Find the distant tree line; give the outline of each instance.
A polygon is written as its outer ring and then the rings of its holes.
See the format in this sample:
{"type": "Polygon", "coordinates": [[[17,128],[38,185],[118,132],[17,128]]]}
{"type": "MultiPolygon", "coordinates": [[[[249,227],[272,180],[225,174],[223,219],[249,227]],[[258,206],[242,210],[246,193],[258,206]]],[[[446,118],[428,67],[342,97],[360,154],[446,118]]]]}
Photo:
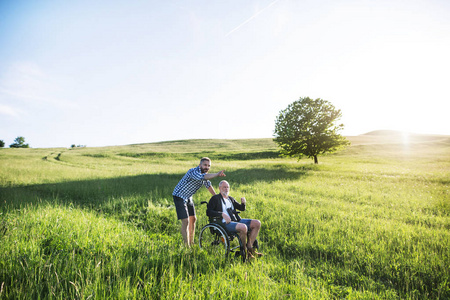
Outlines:
{"type": "MultiPolygon", "coordinates": [[[[11,145],[8,146],[11,148],[30,148],[29,144],[25,143],[25,138],[22,136],[18,136],[11,145]]],[[[85,145],[77,145],[73,144],[72,143],[71,148],[83,148],[87,146],[85,145]]],[[[5,144],[4,140],[0,140],[0,148],[4,148],[6,144],[5,144]]]]}
{"type": "MultiPolygon", "coordinates": [[[[9,147],[12,148],[29,148],[29,144],[25,143],[25,138],[21,136],[18,136],[14,141],[9,147]]],[[[5,146],[5,142],[2,140],[0,140],[0,148],[6,147],[5,146]]]]}

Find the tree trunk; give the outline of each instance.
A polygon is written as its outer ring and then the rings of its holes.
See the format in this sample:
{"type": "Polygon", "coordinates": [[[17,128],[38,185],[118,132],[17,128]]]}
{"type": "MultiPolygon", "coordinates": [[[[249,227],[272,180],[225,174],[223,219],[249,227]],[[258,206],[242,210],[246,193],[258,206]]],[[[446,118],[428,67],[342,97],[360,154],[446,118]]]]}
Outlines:
{"type": "Polygon", "coordinates": [[[318,164],[318,160],[317,155],[314,155],[314,163],[317,164],[318,164]]]}

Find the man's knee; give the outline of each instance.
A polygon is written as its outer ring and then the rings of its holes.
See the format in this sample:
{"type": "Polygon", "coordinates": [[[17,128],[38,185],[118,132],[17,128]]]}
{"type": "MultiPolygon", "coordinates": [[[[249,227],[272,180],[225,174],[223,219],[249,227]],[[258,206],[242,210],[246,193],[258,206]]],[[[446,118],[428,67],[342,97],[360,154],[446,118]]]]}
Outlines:
{"type": "Polygon", "coordinates": [[[261,226],[261,222],[258,220],[255,219],[251,221],[251,228],[254,229],[259,229],[261,226]]]}
{"type": "Polygon", "coordinates": [[[189,224],[189,219],[187,218],[183,219],[181,219],[182,227],[183,227],[187,228],[189,224]]]}
{"type": "Polygon", "coordinates": [[[197,217],[195,215],[193,216],[189,216],[189,222],[195,223],[197,221],[197,217]]]}
{"type": "Polygon", "coordinates": [[[243,234],[247,234],[248,230],[247,226],[244,224],[240,223],[236,226],[236,230],[240,233],[243,234]]]}

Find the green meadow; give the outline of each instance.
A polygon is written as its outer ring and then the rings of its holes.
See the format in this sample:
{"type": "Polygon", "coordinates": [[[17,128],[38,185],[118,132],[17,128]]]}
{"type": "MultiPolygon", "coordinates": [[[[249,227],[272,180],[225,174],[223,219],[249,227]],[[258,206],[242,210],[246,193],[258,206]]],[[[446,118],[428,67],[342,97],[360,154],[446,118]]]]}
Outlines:
{"type": "MultiPolygon", "coordinates": [[[[272,139],[227,140],[190,140],[98,148],[0,149],[0,299],[450,299],[450,136],[420,135],[405,136],[387,132],[375,132],[350,138],[352,145],[341,152],[319,157],[319,165],[314,165],[312,160],[281,157],[272,139]],[[249,263],[209,256],[197,246],[190,248],[183,247],[171,194],[174,187],[188,169],[195,167],[203,155],[212,158],[211,173],[225,168],[233,197],[246,197],[248,209],[240,216],[262,220],[262,228],[259,237],[260,250],[265,256],[249,263]]],[[[195,197],[198,220],[196,234],[207,222],[206,207],[199,202],[210,199],[207,189],[201,189],[195,197]]],[[[211,180],[217,192],[220,178],[211,180]]]]}

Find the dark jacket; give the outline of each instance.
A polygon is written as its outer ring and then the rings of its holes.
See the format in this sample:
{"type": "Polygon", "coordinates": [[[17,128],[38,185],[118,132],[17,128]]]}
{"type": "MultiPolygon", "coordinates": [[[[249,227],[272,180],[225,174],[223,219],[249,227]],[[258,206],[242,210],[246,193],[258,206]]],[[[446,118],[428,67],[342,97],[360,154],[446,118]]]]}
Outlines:
{"type": "MultiPolygon", "coordinates": [[[[213,218],[218,218],[218,220],[222,221],[222,216],[223,208],[222,204],[224,200],[223,199],[222,195],[220,193],[213,196],[212,196],[208,203],[206,212],[208,217],[213,218]]],[[[229,196],[229,200],[232,202],[234,209],[237,209],[241,211],[245,211],[245,204],[241,204],[236,201],[233,197],[229,196]]]]}

